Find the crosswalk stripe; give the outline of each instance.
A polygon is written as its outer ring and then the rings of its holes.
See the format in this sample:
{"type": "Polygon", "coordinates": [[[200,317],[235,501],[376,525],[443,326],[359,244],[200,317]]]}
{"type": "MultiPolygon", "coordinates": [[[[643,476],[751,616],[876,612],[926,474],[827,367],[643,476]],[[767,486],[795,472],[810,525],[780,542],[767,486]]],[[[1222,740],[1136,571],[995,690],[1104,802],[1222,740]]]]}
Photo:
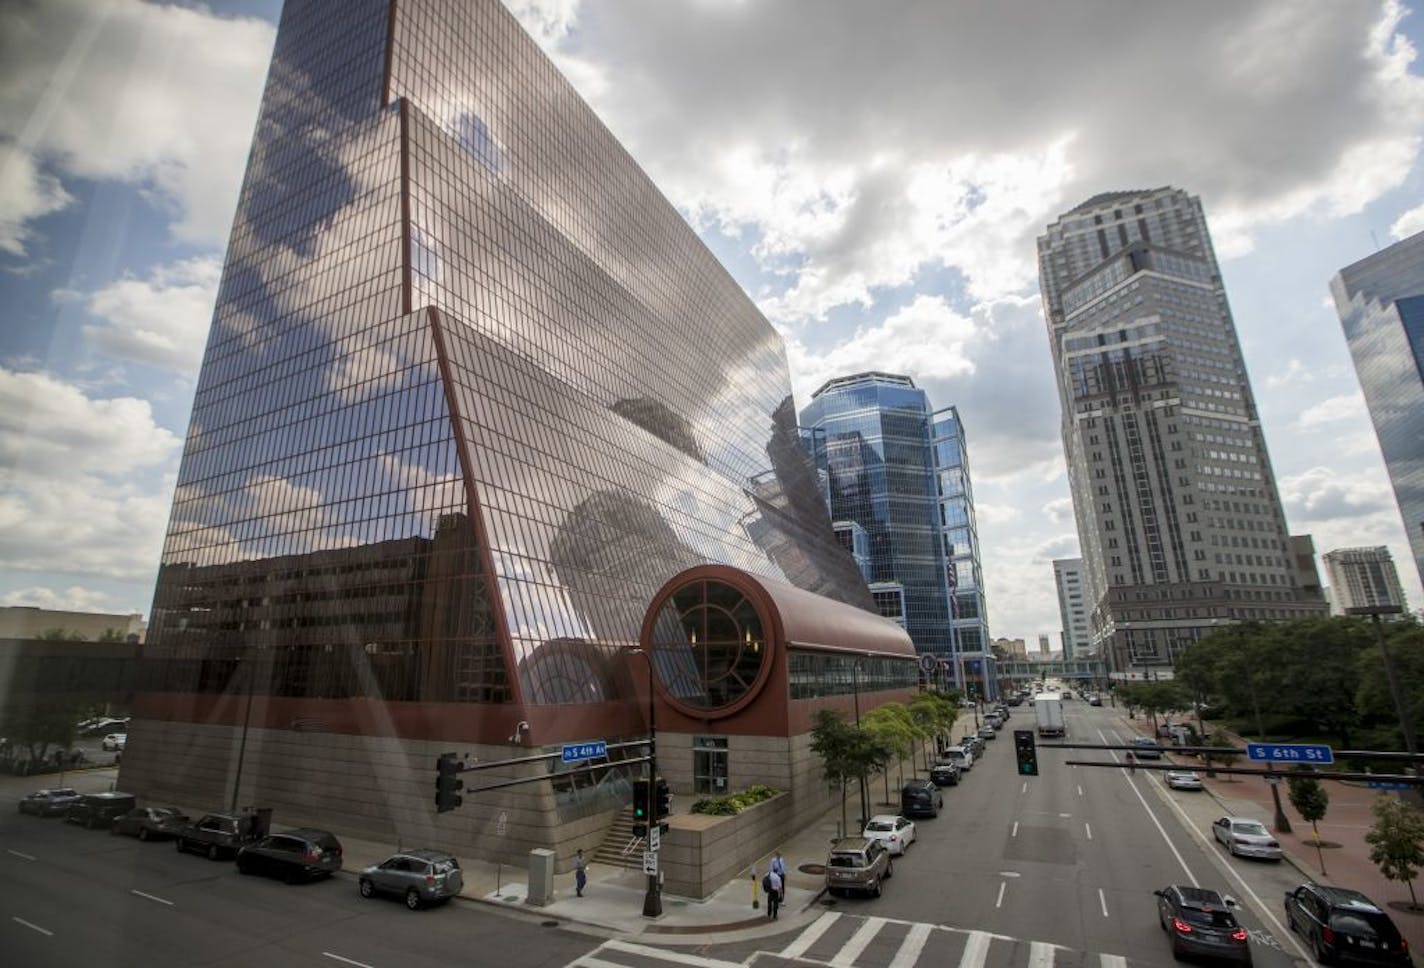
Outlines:
{"type": "Polygon", "coordinates": [[[1054,961],[1055,948],[1046,942],[1031,942],[1028,968],[1052,968],[1054,961]]]}
{"type": "Polygon", "coordinates": [[[781,957],[788,959],[799,959],[817,941],[823,936],[826,932],[841,916],[838,912],[829,912],[822,915],[808,927],[781,952],[781,957]]]}
{"type": "Polygon", "coordinates": [[[1102,953],[1100,956],[1100,964],[1101,968],[1127,968],[1127,962],[1124,956],[1102,953]]]}
{"type": "Polygon", "coordinates": [[[959,968],[983,968],[991,940],[989,933],[982,931],[970,931],[966,945],[959,964],[959,968]]]}
{"type": "Polygon", "coordinates": [[[627,968],[627,966],[597,958],[590,955],[576,960],[572,962],[569,968],[627,968]]]}
{"type": "Polygon", "coordinates": [[[924,923],[914,923],[888,967],[889,968],[913,968],[930,936],[932,929],[932,925],[924,923]]]}
{"type": "Polygon", "coordinates": [[[830,962],[831,968],[850,968],[886,923],[885,918],[873,917],[867,917],[863,924],[830,962]]]}
{"type": "Polygon", "coordinates": [[[608,940],[601,948],[691,966],[695,968],[742,968],[740,963],[721,960],[688,954],[683,952],[616,940],[608,940]]]}

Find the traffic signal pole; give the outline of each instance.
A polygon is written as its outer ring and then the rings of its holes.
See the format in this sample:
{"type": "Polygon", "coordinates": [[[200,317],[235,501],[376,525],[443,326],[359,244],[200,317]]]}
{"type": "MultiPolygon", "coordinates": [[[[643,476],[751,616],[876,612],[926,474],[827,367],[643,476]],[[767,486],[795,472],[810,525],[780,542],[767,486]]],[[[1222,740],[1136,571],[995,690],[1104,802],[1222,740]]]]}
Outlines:
{"type": "Polygon", "coordinates": [[[644,656],[648,667],[648,778],[646,782],[649,804],[648,817],[649,821],[648,840],[651,854],[654,860],[652,872],[647,873],[647,882],[642,915],[647,918],[658,918],[662,916],[660,881],[659,851],[653,847],[652,832],[660,822],[657,788],[658,784],[658,775],[656,758],[655,697],[654,670],[651,656],[645,649],[634,647],[626,651],[644,656]]]}

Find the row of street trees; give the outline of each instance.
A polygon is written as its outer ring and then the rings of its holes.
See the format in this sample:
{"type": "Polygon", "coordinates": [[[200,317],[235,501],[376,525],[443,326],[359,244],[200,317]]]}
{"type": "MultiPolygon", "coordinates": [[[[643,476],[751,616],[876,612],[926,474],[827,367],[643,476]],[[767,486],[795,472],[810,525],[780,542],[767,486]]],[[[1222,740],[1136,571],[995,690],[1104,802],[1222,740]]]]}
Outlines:
{"type": "Polygon", "coordinates": [[[924,756],[928,769],[932,741],[950,734],[959,712],[959,694],[927,690],[919,693],[908,703],[887,703],[870,710],[861,719],[859,724],[848,723],[840,712],[824,708],[818,711],[812,733],[811,748],[822,760],[824,777],[840,789],[842,810],[841,827],[845,830],[845,785],[852,781],[860,783],[862,790],[862,811],[869,816],[864,787],[870,776],[877,772],[883,774],[886,800],[890,801],[890,772],[898,765],[901,772],[898,783],[903,783],[903,762],[909,759],[914,776],[918,776],[920,756],[924,756]]]}

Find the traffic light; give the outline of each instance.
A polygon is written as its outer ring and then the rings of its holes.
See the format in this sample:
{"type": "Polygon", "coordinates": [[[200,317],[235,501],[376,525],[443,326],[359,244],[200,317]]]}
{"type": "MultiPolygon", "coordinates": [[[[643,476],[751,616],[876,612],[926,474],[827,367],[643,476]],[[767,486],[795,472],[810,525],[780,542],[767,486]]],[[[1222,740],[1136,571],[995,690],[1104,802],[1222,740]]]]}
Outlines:
{"type": "Polygon", "coordinates": [[[1014,730],[1014,737],[1018,774],[1023,775],[1039,775],[1036,749],[1036,738],[1033,730],[1014,730]]]}
{"type": "Polygon", "coordinates": [[[671,806],[671,793],[667,782],[664,778],[658,777],[654,788],[655,794],[655,810],[653,819],[658,820],[669,815],[671,806]]]}
{"type": "Polygon", "coordinates": [[[650,820],[650,781],[644,777],[633,780],[633,817],[635,825],[647,825],[650,820]]]}
{"type": "Polygon", "coordinates": [[[466,768],[464,762],[458,759],[456,753],[444,753],[439,756],[437,763],[437,773],[435,801],[438,813],[450,811],[462,805],[463,799],[458,792],[464,788],[464,781],[457,775],[466,768]]]}

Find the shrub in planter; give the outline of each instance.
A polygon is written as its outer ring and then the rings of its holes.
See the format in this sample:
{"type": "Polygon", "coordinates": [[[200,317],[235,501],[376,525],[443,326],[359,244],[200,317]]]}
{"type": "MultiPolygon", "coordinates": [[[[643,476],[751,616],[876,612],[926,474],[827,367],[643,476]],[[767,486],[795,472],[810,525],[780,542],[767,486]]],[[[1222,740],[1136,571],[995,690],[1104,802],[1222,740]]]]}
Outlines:
{"type": "Polygon", "coordinates": [[[735,815],[747,808],[777,795],[780,791],[762,784],[758,784],[738,793],[726,796],[703,798],[695,801],[690,809],[690,813],[719,816],[728,816],[735,815]]]}

